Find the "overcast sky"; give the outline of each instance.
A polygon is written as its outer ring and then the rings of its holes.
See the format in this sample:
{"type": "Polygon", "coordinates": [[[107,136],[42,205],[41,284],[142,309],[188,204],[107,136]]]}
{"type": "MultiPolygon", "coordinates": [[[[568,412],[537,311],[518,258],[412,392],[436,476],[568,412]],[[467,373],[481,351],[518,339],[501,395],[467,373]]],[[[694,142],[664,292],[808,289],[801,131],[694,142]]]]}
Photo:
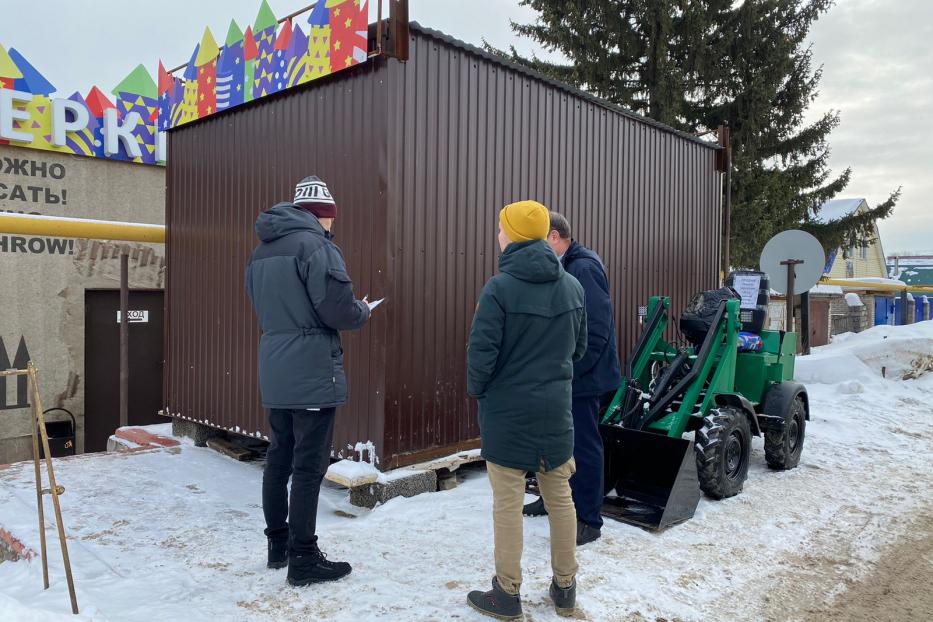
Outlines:
{"type": "MultiPolygon", "coordinates": [[[[842,125],[831,135],[832,165],[836,171],[852,166],[853,182],[840,198],[866,197],[871,205],[884,200],[893,189],[903,185],[903,196],[892,218],[880,225],[886,252],[918,250],[933,252],[933,34],[933,0],[840,0],[814,28],[812,35],[816,63],[825,66],[820,96],[812,107],[813,117],[831,108],[842,112],[842,125]]],[[[20,50],[66,97],[77,89],[84,93],[94,83],[107,93],[140,62],[154,70],[161,58],[169,67],[185,63],[207,24],[221,42],[232,17],[244,26],[253,21],[260,0],[161,0],[154,2],[115,0],[44,0],[38,1],[0,0],[0,44],[20,50]]],[[[515,41],[507,21],[532,21],[535,13],[518,6],[517,0],[411,0],[411,18],[479,46],[484,38],[500,48],[514,43],[524,54],[536,50],[528,41],[515,41]]],[[[309,4],[311,0],[269,0],[274,12],[281,16],[309,4]]]]}

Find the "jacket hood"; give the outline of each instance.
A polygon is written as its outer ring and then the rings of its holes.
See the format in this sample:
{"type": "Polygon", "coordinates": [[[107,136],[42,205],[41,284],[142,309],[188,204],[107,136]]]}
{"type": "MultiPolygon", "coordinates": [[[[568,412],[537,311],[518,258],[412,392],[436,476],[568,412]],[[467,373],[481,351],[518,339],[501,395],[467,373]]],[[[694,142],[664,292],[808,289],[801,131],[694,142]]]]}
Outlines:
{"type": "Polygon", "coordinates": [[[311,214],[290,203],[279,203],[258,216],[255,226],[255,232],[261,242],[270,242],[289,234],[299,231],[315,231],[323,234],[324,230],[318,220],[311,214]]]}
{"type": "Polygon", "coordinates": [[[541,240],[510,244],[500,257],[499,266],[501,271],[521,280],[534,283],[540,283],[554,281],[558,279],[564,271],[557,257],[545,241],[541,240]]]}

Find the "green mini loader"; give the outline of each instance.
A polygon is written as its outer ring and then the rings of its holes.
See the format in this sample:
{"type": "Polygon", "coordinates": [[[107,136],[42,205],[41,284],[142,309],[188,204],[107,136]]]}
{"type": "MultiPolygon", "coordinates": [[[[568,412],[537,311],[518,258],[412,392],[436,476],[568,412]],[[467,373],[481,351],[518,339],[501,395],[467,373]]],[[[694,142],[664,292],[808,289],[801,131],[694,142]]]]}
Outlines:
{"type": "Polygon", "coordinates": [[[754,351],[739,351],[740,318],[744,315],[740,299],[722,300],[709,321],[707,331],[688,344],[676,347],[662,338],[669,324],[670,298],[652,296],[647,307],[644,330],[625,366],[623,382],[602,417],[600,428],[605,450],[605,516],[653,530],[662,529],[693,517],[702,492],[717,500],[740,493],[748,471],[752,435],[764,437],[766,461],[772,469],[792,469],[799,463],[809,412],[808,397],[804,386],[793,382],[797,334],[759,329],[754,351]],[[695,440],[683,437],[692,431],[695,440]]]}

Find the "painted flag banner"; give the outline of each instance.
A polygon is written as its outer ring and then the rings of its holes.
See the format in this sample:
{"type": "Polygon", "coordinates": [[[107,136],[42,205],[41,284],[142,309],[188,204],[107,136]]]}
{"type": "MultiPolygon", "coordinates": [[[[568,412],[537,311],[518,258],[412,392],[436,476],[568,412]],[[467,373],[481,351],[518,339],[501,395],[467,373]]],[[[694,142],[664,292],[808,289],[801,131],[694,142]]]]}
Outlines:
{"type": "Polygon", "coordinates": [[[368,0],[320,0],[307,16],[278,22],[267,1],[262,0],[254,22],[243,29],[232,19],[222,46],[207,27],[192,53],[189,62],[176,74],[168,72],[161,61],[154,75],[143,65],[136,66],[111,92],[113,100],[95,85],[85,93],[75,92],[66,98],[55,96],[56,88],[18,49],[0,46],[0,144],[147,164],[164,164],[166,131],[366,62],[368,55],[368,0]]]}

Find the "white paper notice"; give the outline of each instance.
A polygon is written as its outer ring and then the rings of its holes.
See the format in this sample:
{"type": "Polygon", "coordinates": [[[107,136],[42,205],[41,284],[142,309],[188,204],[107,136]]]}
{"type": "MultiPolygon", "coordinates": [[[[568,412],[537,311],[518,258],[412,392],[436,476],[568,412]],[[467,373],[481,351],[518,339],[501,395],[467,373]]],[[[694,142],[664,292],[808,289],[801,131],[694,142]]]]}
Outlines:
{"type": "Polygon", "coordinates": [[[756,309],[761,280],[760,275],[736,275],[734,279],[734,288],[741,297],[741,309],[756,309]]]}

